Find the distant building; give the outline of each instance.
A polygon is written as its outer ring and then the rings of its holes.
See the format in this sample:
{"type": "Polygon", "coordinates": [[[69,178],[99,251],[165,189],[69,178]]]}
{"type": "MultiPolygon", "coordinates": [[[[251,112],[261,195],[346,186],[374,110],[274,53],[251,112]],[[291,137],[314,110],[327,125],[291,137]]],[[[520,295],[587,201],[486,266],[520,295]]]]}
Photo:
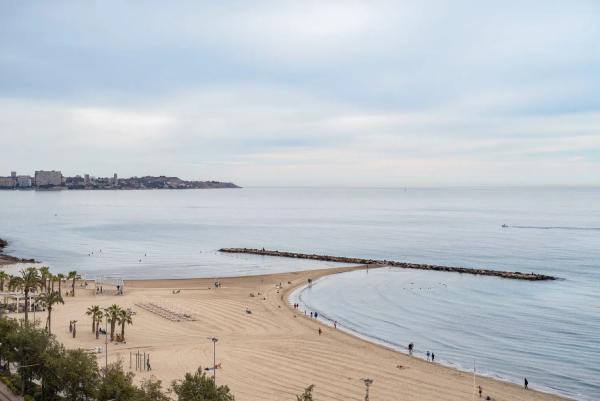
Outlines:
{"type": "Polygon", "coordinates": [[[89,174],[85,174],[84,177],[84,183],[85,185],[89,185],[90,183],[90,176],[89,174]]]}
{"type": "Polygon", "coordinates": [[[33,181],[32,177],[30,176],[25,175],[21,175],[16,177],[16,179],[17,187],[22,188],[28,188],[32,187],[33,181]]]}
{"type": "Polygon", "coordinates": [[[78,175],[74,176],[76,177],[66,177],[65,180],[65,184],[68,189],[84,189],[85,187],[85,179],[78,175]]]}
{"type": "Polygon", "coordinates": [[[16,171],[11,171],[11,178],[15,179],[16,181],[16,171]]]}
{"type": "Polygon", "coordinates": [[[35,187],[46,187],[61,186],[63,182],[63,177],[61,171],[45,171],[41,170],[35,172],[35,187]]]}
{"type": "Polygon", "coordinates": [[[15,188],[16,184],[16,182],[14,178],[10,177],[0,177],[0,188],[5,189],[11,189],[15,188]]]}
{"type": "Polygon", "coordinates": [[[118,185],[118,180],[117,173],[114,173],[113,180],[113,185],[116,185],[114,186],[118,185]]]}

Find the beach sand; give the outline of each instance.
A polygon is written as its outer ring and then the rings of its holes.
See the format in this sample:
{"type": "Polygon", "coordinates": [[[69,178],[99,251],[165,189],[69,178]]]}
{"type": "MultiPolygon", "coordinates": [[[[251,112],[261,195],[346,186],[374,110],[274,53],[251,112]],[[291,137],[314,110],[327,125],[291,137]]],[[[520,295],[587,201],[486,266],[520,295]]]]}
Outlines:
{"type": "MultiPolygon", "coordinates": [[[[286,303],[291,289],[324,275],[359,269],[365,267],[346,267],[340,268],[292,273],[220,279],[222,288],[212,289],[215,279],[157,280],[127,281],[125,295],[117,296],[106,286],[102,295],[95,295],[92,284],[85,290],[76,285],[76,297],[65,297],[65,305],[58,305],[53,313],[53,332],[65,346],[86,348],[104,347],[104,336],[97,340],[91,330],[91,319],[84,313],[90,305],[95,304],[105,307],[115,303],[125,308],[132,307],[136,312],[133,325],[125,327],[126,344],[108,344],[108,361],[122,360],[126,370],[130,365],[130,353],[139,351],[150,354],[151,372],[136,372],[136,381],[153,375],[167,384],[200,367],[212,366],[213,344],[207,337],[218,337],[216,361],[222,366],[217,371],[217,383],[228,385],[238,401],[291,401],[309,385],[315,384],[314,397],[317,401],[364,400],[363,377],[375,380],[371,388],[371,400],[384,401],[409,400],[433,400],[463,401],[472,399],[473,375],[421,360],[363,340],[305,317],[303,312],[295,311],[286,303]],[[197,321],[173,322],[135,305],[152,302],[193,316],[197,321]],[[71,338],[68,330],[69,320],[77,320],[77,338],[71,338]],[[179,294],[173,294],[173,289],[180,289],[179,294]],[[280,282],[284,287],[280,290],[276,287],[280,282]],[[319,326],[324,332],[318,336],[319,326]]],[[[562,397],[524,389],[519,386],[477,376],[477,385],[483,386],[484,396],[490,395],[494,400],[558,400],[562,397]]],[[[104,367],[104,354],[98,354],[99,365],[104,367]]],[[[38,312],[36,317],[45,322],[45,314],[38,312]]]]}

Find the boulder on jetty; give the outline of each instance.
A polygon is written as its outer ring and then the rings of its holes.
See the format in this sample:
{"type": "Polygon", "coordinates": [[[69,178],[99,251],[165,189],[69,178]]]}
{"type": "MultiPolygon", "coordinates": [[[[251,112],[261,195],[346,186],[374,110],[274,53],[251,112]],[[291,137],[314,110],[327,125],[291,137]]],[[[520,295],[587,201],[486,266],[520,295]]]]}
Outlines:
{"type": "Polygon", "coordinates": [[[221,248],[219,252],[232,253],[254,254],[257,255],[283,257],[315,260],[364,265],[376,265],[389,266],[408,269],[428,270],[460,273],[478,275],[493,276],[510,279],[533,281],[539,281],[556,280],[557,278],[552,276],[534,273],[527,273],[476,268],[455,267],[413,263],[383,260],[344,257],[327,255],[309,254],[272,250],[249,248],[221,248]]]}

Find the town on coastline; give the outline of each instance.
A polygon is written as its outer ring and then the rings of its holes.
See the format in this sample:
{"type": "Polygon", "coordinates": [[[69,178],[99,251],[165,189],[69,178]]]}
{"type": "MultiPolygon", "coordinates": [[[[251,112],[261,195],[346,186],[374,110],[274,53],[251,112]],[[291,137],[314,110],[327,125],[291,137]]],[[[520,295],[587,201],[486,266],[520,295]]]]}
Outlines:
{"type": "Polygon", "coordinates": [[[27,175],[19,175],[13,170],[10,176],[0,176],[0,189],[7,190],[59,190],[63,189],[76,190],[127,190],[150,189],[201,189],[224,188],[241,188],[231,182],[207,181],[191,181],[183,180],[177,177],[157,176],[132,177],[128,178],[118,178],[117,173],[110,177],[96,177],[85,174],[84,176],[64,177],[61,171],[53,171],[37,170],[33,176],[27,175]]]}

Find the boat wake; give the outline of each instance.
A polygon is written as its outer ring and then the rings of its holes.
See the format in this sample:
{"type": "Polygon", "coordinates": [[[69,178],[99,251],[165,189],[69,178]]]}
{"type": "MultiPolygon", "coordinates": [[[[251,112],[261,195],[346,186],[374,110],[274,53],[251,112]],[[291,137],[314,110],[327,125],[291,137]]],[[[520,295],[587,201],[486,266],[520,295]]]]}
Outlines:
{"type": "Polygon", "coordinates": [[[600,227],[588,227],[566,226],[532,226],[510,225],[502,225],[507,228],[528,229],[551,230],[570,230],[591,231],[600,231],[600,227]]]}

